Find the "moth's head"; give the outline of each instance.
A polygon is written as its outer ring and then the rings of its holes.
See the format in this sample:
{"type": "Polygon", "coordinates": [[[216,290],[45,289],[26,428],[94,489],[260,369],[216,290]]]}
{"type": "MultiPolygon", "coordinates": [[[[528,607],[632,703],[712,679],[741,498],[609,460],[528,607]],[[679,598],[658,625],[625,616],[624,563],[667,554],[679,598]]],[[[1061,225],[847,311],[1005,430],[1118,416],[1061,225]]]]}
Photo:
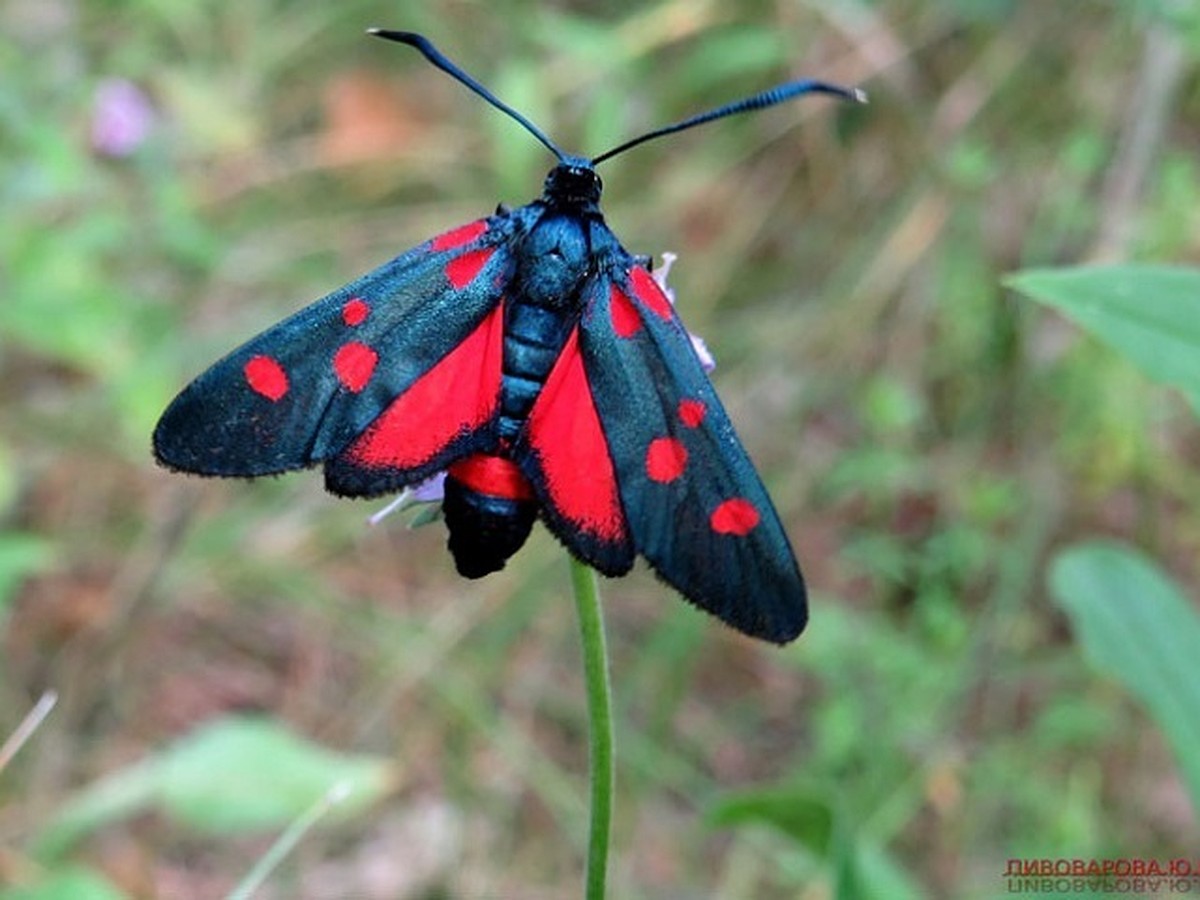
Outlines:
{"type": "Polygon", "coordinates": [[[548,173],[544,185],[544,199],[552,205],[568,205],[573,206],[598,204],[602,191],[602,182],[594,167],[590,161],[582,158],[568,157],[548,173]]]}

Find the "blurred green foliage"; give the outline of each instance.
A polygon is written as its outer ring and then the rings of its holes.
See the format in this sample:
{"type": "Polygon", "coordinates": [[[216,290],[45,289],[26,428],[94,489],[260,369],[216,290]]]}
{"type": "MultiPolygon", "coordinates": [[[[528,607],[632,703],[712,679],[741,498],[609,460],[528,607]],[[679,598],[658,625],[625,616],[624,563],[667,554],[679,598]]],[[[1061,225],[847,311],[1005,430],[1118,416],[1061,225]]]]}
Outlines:
{"type": "Polygon", "coordinates": [[[393,777],[385,760],[334,754],[301,741],[274,722],[243,717],[232,717],[211,723],[144,760],[106,776],[69,801],[40,834],[36,842],[37,856],[49,860],[57,859],[88,834],[108,824],[154,807],[190,830],[219,836],[284,827],[336,788],[344,796],[339,805],[344,810],[356,810],[384,796],[393,777]]]}
{"type": "Polygon", "coordinates": [[[1114,543],[1091,542],[1078,545],[1058,556],[1050,573],[1055,596],[1071,615],[1082,641],[1096,667],[1122,682],[1147,705],[1155,720],[1169,739],[1192,796],[1193,808],[1200,809],[1200,660],[1195,651],[1200,645],[1200,617],[1176,587],[1151,560],[1125,546],[1114,543]]]}
{"type": "Polygon", "coordinates": [[[1007,281],[1011,286],[1070,316],[1140,367],[1152,379],[1180,389],[1200,415],[1200,268],[1144,266],[1103,266],[1025,271],[1007,281]]]}
{"type": "MultiPolygon", "coordinates": [[[[261,327],[436,232],[537,192],[550,159],[526,134],[405,51],[361,36],[373,24],[421,31],[570,149],[597,152],[641,131],[792,76],[815,75],[867,87],[873,103],[862,110],[813,101],[723,122],[625,155],[604,168],[608,221],[634,253],[675,252],[680,312],[717,354],[716,382],[787,523],[814,594],[810,631],[784,651],[746,643],[680,602],[645,572],[605,584],[617,706],[618,790],[612,895],[623,897],[996,896],[1008,858],[1179,857],[1198,844],[1179,732],[1164,724],[1163,691],[1182,694],[1188,674],[1149,667],[1119,683],[1119,630],[1136,612],[1071,551],[1096,534],[1116,537],[1162,567],[1147,579],[1185,622],[1200,549],[1197,425],[1186,402],[1122,358],[1123,340],[1081,314],[1084,292],[1125,283],[1126,312],[1138,318],[1199,255],[1200,13],[1195,5],[1156,0],[1088,5],[952,0],[593,3],[455,2],[390,9],[364,3],[13,0],[0,9],[0,209],[0,735],[7,735],[46,686],[59,690],[60,708],[0,775],[1,897],[222,896],[264,852],[269,836],[169,812],[168,761],[242,712],[325,761],[387,765],[393,791],[312,833],[271,882],[286,897],[334,882],[345,896],[571,896],[581,873],[586,723],[566,570],[555,542],[540,531],[503,574],[470,585],[454,577],[439,528],[363,527],[367,508],[327,498],[311,475],[233,485],[194,482],[153,469],[147,435],[167,399],[201,368],[261,327]],[[135,795],[76,832],[62,857],[38,859],[37,842],[89,797],[132,773],[154,772],[135,795]],[[95,139],[101,89],[117,79],[144,94],[152,118],[127,150],[95,139]],[[1016,300],[1003,279],[1018,268],[1085,278],[1051,311],[1016,300]]],[[[222,814],[279,829],[305,802],[274,803],[270,778],[230,797],[213,774],[222,814]]],[[[1152,347],[1134,355],[1141,370],[1179,386],[1152,347]]],[[[210,766],[253,768],[267,739],[210,766]]],[[[1180,339],[1197,319],[1185,314],[1166,328],[1180,339]]]]}

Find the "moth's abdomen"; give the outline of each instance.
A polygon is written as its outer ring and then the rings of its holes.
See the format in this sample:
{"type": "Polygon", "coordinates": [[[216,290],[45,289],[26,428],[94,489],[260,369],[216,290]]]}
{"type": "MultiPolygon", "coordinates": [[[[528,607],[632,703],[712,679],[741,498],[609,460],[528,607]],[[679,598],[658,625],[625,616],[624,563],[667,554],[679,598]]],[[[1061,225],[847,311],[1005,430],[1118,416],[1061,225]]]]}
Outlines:
{"type": "Polygon", "coordinates": [[[527,540],[538,512],[538,504],[529,483],[514,463],[499,456],[476,454],[459,461],[450,467],[445,483],[443,509],[449,534],[448,543],[459,574],[468,578],[479,578],[503,568],[506,562],[527,540]]]}
{"type": "Polygon", "coordinates": [[[526,302],[516,301],[509,304],[505,321],[501,392],[501,412],[498,424],[499,437],[506,442],[512,441],[521,429],[559,354],[571,323],[571,317],[560,310],[547,309],[526,302]]]}

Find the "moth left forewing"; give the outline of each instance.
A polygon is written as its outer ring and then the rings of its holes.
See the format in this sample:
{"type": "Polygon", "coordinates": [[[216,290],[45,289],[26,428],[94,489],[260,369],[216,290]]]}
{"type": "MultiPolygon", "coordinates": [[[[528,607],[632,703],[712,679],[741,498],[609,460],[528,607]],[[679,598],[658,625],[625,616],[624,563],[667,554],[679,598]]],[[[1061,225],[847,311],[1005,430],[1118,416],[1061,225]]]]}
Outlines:
{"type": "Polygon", "coordinates": [[[252,477],[306,467],[336,456],[424,374],[472,332],[497,304],[512,263],[504,248],[522,224],[516,213],[477,221],[437,236],[308,306],[239,347],[188,384],[163,414],[153,436],[158,461],[173,469],[207,475],[252,477]]]}

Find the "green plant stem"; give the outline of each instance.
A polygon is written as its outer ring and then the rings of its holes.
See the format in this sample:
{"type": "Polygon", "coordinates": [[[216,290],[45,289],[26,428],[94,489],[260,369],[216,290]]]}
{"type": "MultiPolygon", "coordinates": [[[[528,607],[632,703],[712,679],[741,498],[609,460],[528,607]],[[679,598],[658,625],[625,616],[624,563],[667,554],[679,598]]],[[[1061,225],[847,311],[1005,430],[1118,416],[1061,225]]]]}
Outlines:
{"type": "Polygon", "coordinates": [[[570,562],[572,583],[579,621],[588,704],[590,776],[590,822],[586,877],[586,900],[601,900],[605,897],[608,855],[614,788],[614,742],[607,652],[601,605],[595,572],[584,564],[572,558],[570,562]]]}

